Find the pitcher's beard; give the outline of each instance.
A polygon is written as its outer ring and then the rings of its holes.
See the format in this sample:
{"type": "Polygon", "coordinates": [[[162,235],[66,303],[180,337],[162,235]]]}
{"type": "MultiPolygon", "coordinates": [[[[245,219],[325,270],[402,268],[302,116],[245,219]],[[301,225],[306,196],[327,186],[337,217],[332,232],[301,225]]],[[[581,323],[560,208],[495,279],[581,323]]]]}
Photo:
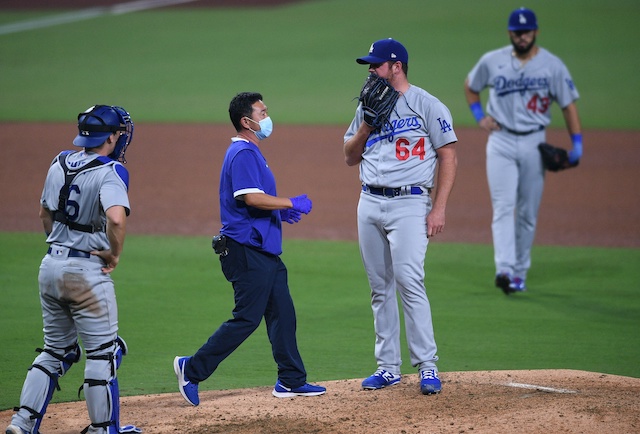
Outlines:
{"type": "Polygon", "coordinates": [[[515,51],[518,55],[525,55],[529,53],[534,45],[535,45],[536,40],[535,36],[532,41],[527,45],[523,47],[519,45],[512,41],[512,45],[515,51]]]}

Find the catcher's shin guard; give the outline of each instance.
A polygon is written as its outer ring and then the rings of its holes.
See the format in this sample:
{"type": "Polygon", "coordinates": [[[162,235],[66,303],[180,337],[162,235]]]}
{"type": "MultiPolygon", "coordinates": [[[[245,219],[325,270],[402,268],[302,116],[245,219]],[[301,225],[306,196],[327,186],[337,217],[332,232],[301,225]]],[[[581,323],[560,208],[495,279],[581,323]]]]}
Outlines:
{"type": "Polygon", "coordinates": [[[113,341],[92,350],[87,350],[87,359],[85,371],[85,381],[82,387],[85,397],[91,424],[84,429],[81,433],[99,433],[104,434],[137,433],[142,431],[136,427],[131,425],[121,427],[119,419],[120,410],[119,403],[119,387],[116,372],[128,350],[125,342],[120,336],[113,341]]]}
{"type": "Polygon", "coordinates": [[[12,419],[12,423],[31,433],[37,434],[46,410],[56,388],[59,390],[58,380],[67,372],[70,367],[80,359],[82,352],[77,343],[60,351],[54,348],[36,349],[40,353],[34,361],[33,365],[29,368],[20,397],[20,407],[14,408],[17,412],[12,419]]]}

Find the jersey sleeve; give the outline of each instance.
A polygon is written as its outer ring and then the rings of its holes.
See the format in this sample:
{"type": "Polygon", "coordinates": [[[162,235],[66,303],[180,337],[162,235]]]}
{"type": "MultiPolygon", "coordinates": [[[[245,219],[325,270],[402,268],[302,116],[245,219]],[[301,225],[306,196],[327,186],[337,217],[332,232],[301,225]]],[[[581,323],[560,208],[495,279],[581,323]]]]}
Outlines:
{"type": "Polygon", "coordinates": [[[237,153],[232,161],[231,180],[232,188],[234,197],[250,193],[264,193],[265,189],[262,184],[260,175],[261,171],[260,165],[264,165],[267,163],[254,152],[248,149],[244,149],[237,153]]]}
{"type": "Polygon", "coordinates": [[[470,89],[474,92],[480,93],[487,85],[489,80],[489,71],[488,64],[486,61],[487,55],[482,56],[478,62],[472,69],[467,76],[468,80],[468,85],[470,89]]]}
{"type": "Polygon", "coordinates": [[[427,113],[427,122],[430,139],[435,150],[450,143],[456,142],[458,140],[453,128],[453,121],[452,116],[448,108],[440,101],[436,100],[431,106],[427,113]]]}
{"type": "Polygon", "coordinates": [[[344,136],[344,144],[355,135],[363,120],[361,105],[361,102],[356,109],[355,115],[344,136]]]}
{"type": "Polygon", "coordinates": [[[564,108],[579,98],[579,94],[575,86],[572,78],[566,66],[558,60],[558,66],[555,70],[550,91],[555,98],[560,107],[564,108]]]}
{"type": "Polygon", "coordinates": [[[128,191],[129,175],[127,170],[122,164],[115,162],[106,175],[103,183],[100,188],[100,199],[102,207],[105,211],[113,206],[122,206],[126,209],[126,214],[130,215],[130,205],[128,197],[128,191]]]}

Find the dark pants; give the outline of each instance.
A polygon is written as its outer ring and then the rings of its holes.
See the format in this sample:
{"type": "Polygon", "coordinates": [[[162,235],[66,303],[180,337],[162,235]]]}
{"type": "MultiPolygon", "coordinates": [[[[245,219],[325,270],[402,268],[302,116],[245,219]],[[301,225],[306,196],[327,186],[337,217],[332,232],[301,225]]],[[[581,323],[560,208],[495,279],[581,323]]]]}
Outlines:
{"type": "Polygon", "coordinates": [[[186,365],[185,373],[191,382],[198,383],[206,379],[215,371],[219,364],[255,331],[264,317],[274,359],[278,367],[278,379],[287,387],[296,388],[306,384],[306,372],[297,347],[296,334],[296,315],[292,299],[289,292],[286,267],[279,257],[261,252],[245,246],[227,238],[228,255],[220,258],[223,272],[228,281],[232,283],[234,291],[235,307],[232,313],[233,318],[223,323],[201,348],[195,354],[186,365]]]}

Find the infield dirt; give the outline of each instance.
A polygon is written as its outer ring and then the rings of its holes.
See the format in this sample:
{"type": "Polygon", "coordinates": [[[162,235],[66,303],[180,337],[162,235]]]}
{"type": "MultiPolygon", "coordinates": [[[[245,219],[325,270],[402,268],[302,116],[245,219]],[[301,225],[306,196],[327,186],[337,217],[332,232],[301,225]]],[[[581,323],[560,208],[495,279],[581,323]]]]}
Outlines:
{"type": "MultiPolygon", "coordinates": [[[[280,400],[272,397],[270,388],[210,391],[201,393],[201,406],[193,408],[177,393],[122,398],[121,423],[141,426],[145,433],[472,433],[640,433],[640,379],[571,370],[442,372],[443,392],[433,397],[419,394],[417,375],[406,375],[400,385],[374,392],[360,390],[360,379],[320,382],[328,388],[326,396],[280,400]]],[[[220,161],[234,131],[227,125],[136,125],[136,137],[127,154],[131,180],[132,213],[127,227],[130,234],[164,234],[211,235],[220,228],[217,195],[220,161]]],[[[640,160],[639,133],[585,132],[585,156],[579,167],[562,173],[548,174],[535,244],[625,247],[639,247],[640,204],[635,188],[640,182],[636,164],[640,160]]],[[[284,238],[356,240],[355,210],[359,192],[357,169],[344,165],[341,148],[344,127],[279,126],[262,148],[278,181],[280,195],[309,194],[315,206],[302,225],[286,225],[284,238]]],[[[76,132],[74,124],[3,124],[0,139],[5,158],[0,159],[0,202],[12,205],[6,208],[0,221],[0,231],[42,231],[36,212],[46,169],[57,151],[70,148],[76,132]]],[[[484,166],[484,134],[476,130],[458,129],[459,172],[448,210],[446,231],[430,242],[491,243],[491,210],[484,166]]],[[[52,434],[79,433],[88,423],[84,401],[50,405],[41,430],[52,434]]],[[[550,130],[548,141],[568,147],[566,132],[550,130]]],[[[0,425],[9,423],[12,411],[0,412],[0,425]]],[[[157,361],[171,371],[171,361],[157,361]]]]}
{"type": "MultiPolygon", "coordinates": [[[[572,370],[442,372],[443,393],[424,397],[419,391],[417,375],[405,375],[400,385],[378,391],[362,391],[359,379],[321,382],[328,389],[326,396],[280,400],[271,396],[271,387],[201,392],[201,405],[195,408],[186,403],[176,389],[176,393],[121,398],[121,423],[138,425],[147,433],[349,433],[353,434],[376,433],[640,433],[640,379],[572,370]]],[[[131,176],[132,214],[128,222],[129,234],[211,235],[219,229],[217,190],[221,159],[234,131],[227,125],[137,125],[134,142],[127,154],[131,176]]],[[[640,199],[635,189],[640,183],[637,167],[640,160],[640,132],[586,131],[585,156],[577,169],[547,176],[535,244],[576,246],[640,247],[640,199]]],[[[285,227],[285,238],[356,240],[355,210],[359,192],[357,169],[344,165],[341,148],[345,127],[309,127],[277,125],[273,135],[262,149],[278,181],[280,196],[308,193],[315,203],[313,211],[302,224],[285,227]]],[[[0,145],[5,156],[0,161],[0,202],[7,204],[0,219],[0,231],[42,231],[36,214],[45,171],[56,152],[70,148],[76,125],[1,123],[0,145]]],[[[485,134],[476,129],[457,129],[459,165],[458,176],[447,212],[447,230],[430,242],[491,243],[491,210],[484,165],[485,134]]],[[[50,404],[41,431],[56,434],[78,433],[89,423],[84,402],[50,404]]],[[[87,7],[80,0],[30,0],[5,0],[2,8],[62,8],[87,7]]],[[[299,0],[203,0],[182,5],[215,7],[281,4],[299,0]]],[[[550,130],[548,142],[569,147],[565,130],[550,130]]],[[[0,411],[0,426],[8,424],[13,411],[0,411]]],[[[118,0],[95,0],[91,6],[113,5],[118,0]]],[[[171,361],[158,360],[171,370],[171,361]]]]}

